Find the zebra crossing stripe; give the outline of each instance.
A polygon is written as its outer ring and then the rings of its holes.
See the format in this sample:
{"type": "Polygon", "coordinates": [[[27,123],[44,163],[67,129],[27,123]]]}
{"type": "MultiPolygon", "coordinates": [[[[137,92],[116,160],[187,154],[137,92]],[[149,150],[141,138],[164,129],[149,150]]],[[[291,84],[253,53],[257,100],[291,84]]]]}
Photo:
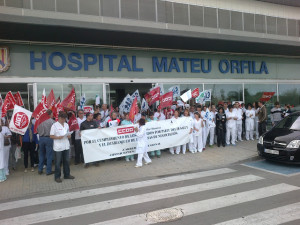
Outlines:
{"type": "Polygon", "coordinates": [[[253,175],[247,175],[243,176],[226,179],[205,183],[187,186],[149,193],[127,197],[89,204],[66,208],[37,213],[26,215],[0,220],[0,225],[20,225],[38,223],[60,219],[91,213],[137,204],[175,197],[188,194],[201,192],[210,190],[232,186],[256,181],[262,180],[263,178],[253,175]]]}
{"type": "Polygon", "coordinates": [[[156,179],[149,180],[136,182],[132,183],[118,185],[99,188],[68,193],[53,195],[42,197],[26,199],[3,203],[0,204],[0,212],[6,210],[43,204],[69,200],[76,199],[104,194],[127,190],[140,188],[169,183],[189,180],[207,177],[217,175],[225,174],[235,172],[235,170],[228,168],[217,169],[213,170],[194,173],[189,174],[185,174],[156,179]]]}
{"type": "MultiPolygon", "coordinates": [[[[237,205],[243,203],[257,200],[289,192],[299,190],[300,188],[292,185],[282,183],[275,185],[261,188],[249,191],[242,192],[224,196],[200,201],[181,205],[174,206],[173,208],[182,209],[184,216],[192,215],[230,206],[237,205]]],[[[156,222],[147,220],[146,214],[141,214],[139,215],[135,215],[116,219],[108,221],[100,222],[92,225],[120,225],[118,224],[127,225],[137,224],[142,225],[155,224],[156,222]]],[[[239,221],[236,223],[227,223],[231,225],[236,225],[234,224],[240,225],[239,221]]],[[[250,224],[261,224],[259,223],[247,223],[250,224]]]]}
{"type": "Polygon", "coordinates": [[[220,223],[216,224],[219,225],[238,225],[257,224],[272,225],[285,223],[300,219],[300,202],[296,203],[280,207],[254,214],[240,218],[220,223]]]}

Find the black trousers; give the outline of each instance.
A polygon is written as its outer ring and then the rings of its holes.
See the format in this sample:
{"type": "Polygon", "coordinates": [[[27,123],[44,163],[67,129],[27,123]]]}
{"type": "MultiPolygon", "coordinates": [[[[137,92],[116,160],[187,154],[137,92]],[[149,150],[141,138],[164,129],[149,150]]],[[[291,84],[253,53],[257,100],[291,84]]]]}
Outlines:
{"type": "Polygon", "coordinates": [[[84,159],[82,147],[80,138],[79,140],[75,139],[75,145],[74,143],[75,151],[75,162],[76,164],[83,163],[84,163],[84,159]]]}
{"type": "Polygon", "coordinates": [[[266,132],[266,121],[262,122],[259,122],[258,125],[259,136],[260,136],[266,132]]]}
{"type": "Polygon", "coordinates": [[[35,149],[36,147],[36,143],[34,142],[24,142],[22,143],[22,147],[24,154],[24,164],[25,168],[28,168],[28,155],[30,155],[30,163],[31,167],[34,167],[34,163],[36,162],[35,156],[36,157],[35,149]]]}
{"type": "Polygon", "coordinates": [[[225,129],[217,129],[217,144],[219,148],[222,143],[222,146],[225,146],[225,129]]]}

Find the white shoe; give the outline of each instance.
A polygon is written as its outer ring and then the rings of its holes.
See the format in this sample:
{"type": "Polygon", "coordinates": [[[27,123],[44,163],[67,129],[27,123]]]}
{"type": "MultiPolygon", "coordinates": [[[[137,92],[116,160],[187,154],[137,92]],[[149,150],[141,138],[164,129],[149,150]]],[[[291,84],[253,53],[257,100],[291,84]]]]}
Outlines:
{"type": "Polygon", "coordinates": [[[125,161],[128,162],[129,162],[129,158],[126,158],[125,161]]]}
{"type": "Polygon", "coordinates": [[[43,168],[44,170],[46,167],[46,165],[44,165],[43,168]]]}
{"type": "Polygon", "coordinates": [[[135,165],[135,168],[139,168],[143,166],[135,165]]]}
{"type": "Polygon", "coordinates": [[[149,162],[145,162],[145,165],[151,164],[153,162],[151,161],[149,162]]]}
{"type": "Polygon", "coordinates": [[[134,161],[134,158],[131,158],[131,161],[134,161]]]}
{"type": "Polygon", "coordinates": [[[255,139],[252,138],[251,140],[253,141],[255,139]]]}

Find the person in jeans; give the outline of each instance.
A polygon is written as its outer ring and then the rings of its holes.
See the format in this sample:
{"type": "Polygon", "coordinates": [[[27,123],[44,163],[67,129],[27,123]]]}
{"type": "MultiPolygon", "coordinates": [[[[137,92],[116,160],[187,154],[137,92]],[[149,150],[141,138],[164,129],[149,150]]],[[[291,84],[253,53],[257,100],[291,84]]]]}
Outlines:
{"type": "Polygon", "coordinates": [[[266,132],[267,111],[265,106],[263,102],[261,101],[259,101],[258,103],[259,109],[260,107],[258,114],[258,124],[259,136],[260,136],[264,133],[266,132]]]}
{"type": "Polygon", "coordinates": [[[30,157],[31,171],[34,172],[34,162],[36,161],[35,156],[35,150],[36,152],[38,145],[38,141],[37,136],[38,135],[34,134],[34,127],[32,123],[32,117],[31,120],[27,129],[23,137],[22,142],[22,147],[24,154],[24,165],[25,169],[24,172],[27,172],[28,164],[28,155],[30,155],[30,157]]]}
{"type": "Polygon", "coordinates": [[[62,181],[60,177],[61,177],[61,163],[63,166],[64,179],[74,179],[74,176],[71,176],[70,173],[69,160],[70,160],[69,156],[70,146],[69,139],[71,138],[71,134],[69,134],[69,127],[67,123],[66,122],[67,115],[66,113],[61,111],[58,116],[58,121],[52,125],[50,132],[50,138],[53,139],[53,149],[55,153],[55,175],[54,175],[56,183],[61,183],[62,181]]]}
{"type": "Polygon", "coordinates": [[[53,149],[53,141],[50,137],[50,131],[52,126],[54,122],[52,118],[53,118],[53,114],[51,110],[49,109],[48,108],[47,113],[49,115],[49,119],[43,122],[37,127],[37,131],[39,135],[39,160],[38,173],[41,174],[43,173],[43,168],[45,160],[45,157],[47,160],[46,165],[46,175],[50,175],[54,173],[52,170],[53,149]]]}
{"type": "Polygon", "coordinates": [[[271,110],[271,118],[272,126],[275,126],[282,118],[282,112],[279,102],[275,102],[274,106],[271,110]]]}

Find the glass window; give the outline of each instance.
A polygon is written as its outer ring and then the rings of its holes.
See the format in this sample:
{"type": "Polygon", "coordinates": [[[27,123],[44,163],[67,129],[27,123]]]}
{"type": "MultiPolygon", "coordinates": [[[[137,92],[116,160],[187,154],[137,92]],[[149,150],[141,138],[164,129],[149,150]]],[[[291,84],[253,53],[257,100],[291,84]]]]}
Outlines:
{"type": "Polygon", "coordinates": [[[279,97],[280,103],[282,107],[286,104],[290,104],[291,105],[291,109],[292,111],[296,111],[300,110],[300,84],[279,84],[279,97]]]}
{"type": "Polygon", "coordinates": [[[297,115],[294,116],[286,117],[278,123],[275,127],[276,128],[283,129],[287,129],[300,130],[300,117],[297,115]]]}
{"type": "Polygon", "coordinates": [[[255,15],[255,28],[256,32],[265,33],[266,29],[265,31],[265,16],[263,15],[255,15]]]}
{"type": "Polygon", "coordinates": [[[297,26],[297,22],[298,21],[289,19],[288,22],[288,35],[291,36],[297,36],[296,28],[297,26]]]}
{"type": "Polygon", "coordinates": [[[55,1],[53,0],[33,0],[33,9],[37,10],[54,11],[55,11],[55,1]]]}
{"type": "MultiPolygon", "coordinates": [[[[82,84],[81,87],[82,88],[81,91],[82,94],[85,94],[86,100],[86,105],[93,105],[95,102],[96,95],[99,95],[100,97],[100,102],[102,105],[103,101],[103,84],[82,84]]],[[[79,97],[80,99],[80,96],[79,97]]]]}
{"type": "Polygon", "coordinates": [[[173,3],[160,0],[158,0],[157,3],[158,22],[169,23],[173,23],[173,7],[172,5],[173,3]]]}
{"type": "Polygon", "coordinates": [[[6,6],[12,7],[23,8],[23,0],[6,0],[6,6]]]}
{"type": "Polygon", "coordinates": [[[243,95],[242,84],[204,84],[205,90],[211,89],[212,91],[212,103],[217,104],[220,102],[224,102],[241,101],[243,100],[243,95]]]}

